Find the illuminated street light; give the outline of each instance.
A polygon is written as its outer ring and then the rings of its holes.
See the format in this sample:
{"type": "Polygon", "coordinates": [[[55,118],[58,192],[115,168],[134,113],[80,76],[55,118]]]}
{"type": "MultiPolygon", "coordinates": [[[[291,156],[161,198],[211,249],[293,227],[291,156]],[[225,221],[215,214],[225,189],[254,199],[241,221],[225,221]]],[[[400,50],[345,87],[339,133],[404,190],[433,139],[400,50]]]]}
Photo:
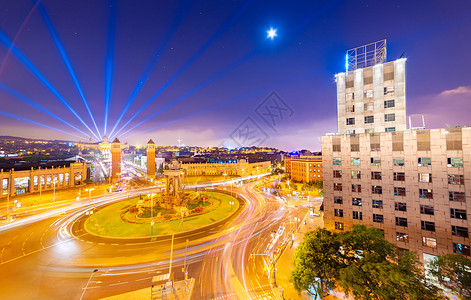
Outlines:
{"type": "Polygon", "coordinates": [[[153,216],[153,196],[157,195],[154,193],[150,194],[147,194],[147,196],[151,198],[151,223],[150,221],[151,229],[151,235],[153,235],[153,227],[154,223],[153,216]]]}

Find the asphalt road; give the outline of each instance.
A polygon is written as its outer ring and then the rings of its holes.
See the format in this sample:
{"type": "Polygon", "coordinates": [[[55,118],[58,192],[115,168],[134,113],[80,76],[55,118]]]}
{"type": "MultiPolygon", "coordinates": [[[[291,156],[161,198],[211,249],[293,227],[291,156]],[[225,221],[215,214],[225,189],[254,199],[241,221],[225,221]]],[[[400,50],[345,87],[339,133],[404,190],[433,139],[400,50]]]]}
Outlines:
{"type": "MultiPolygon", "coordinates": [[[[197,230],[168,236],[136,239],[106,239],[91,235],[83,230],[84,214],[88,206],[63,208],[62,216],[52,213],[48,216],[24,218],[24,225],[6,229],[0,226],[0,299],[79,299],[91,275],[90,283],[85,291],[84,299],[96,299],[152,286],[152,276],[170,273],[170,266],[176,281],[185,278],[181,268],[186,263],[188,275],[196,279],[192,299],[247,299],[260,297],[273,298],[272,284],[273,278],[268,279],[268,273],[273,273],[270,267],[270,255],[297,225],[293,217],[302,218],[307,213],[307,207],[290,208],[269,195],[258,192],[252,183],[232,190],[243,198],[244,203],[233,216],[226,220],[197,230]],[[276,234],[284,224],[283,235],[276,234]]],[[[100,197],[96,202],[120,201],[128,196],[124,193],[100,197]]],[[[136,189],[133,194],[144,193],[136,189]]]]}

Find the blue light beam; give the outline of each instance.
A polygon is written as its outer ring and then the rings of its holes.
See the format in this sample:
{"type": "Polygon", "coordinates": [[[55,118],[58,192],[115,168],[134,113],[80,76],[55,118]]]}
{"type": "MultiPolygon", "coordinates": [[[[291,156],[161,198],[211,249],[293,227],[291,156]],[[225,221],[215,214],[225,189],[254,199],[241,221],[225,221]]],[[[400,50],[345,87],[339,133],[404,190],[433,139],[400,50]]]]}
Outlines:
{"type": "Polygon", "coordinates": [[[156,53],[140,78],[136,84],[124,108],[113,127],[110,133],[110,138],[111,138],[116,128],[117,127],[132,103],[133,102],[150,75],[150,74],[159,60],[165,48],[169,43],[182,23],[187,14],[190,10],[194,3],[193,1],[192,5],[188,5],[186,9],[181,13],[179,18],[175,19],[174,24],[170,27],[170,29],[162,42],[155,52],[156,53]]]}
{"type": "Polygon", "coordinates": [[[86,136],[87,136],[87,134],[81,130],[64,120],[33,101],[20,94],[4,85],[0,83],[0,88],[4,90],[17,98],[30,105],[41,111],[67,125],[70,127],[86,136]]]}
{"type": "Polygon", "coordinates": [[[186,98],[209,84],[215,80],[223,76],[227,73],[231,71],[244,62],[256,54],[258,52],[254,52],[249,55],[238,61],[227,68],[221,71],[214,76],[199,85],[180,97],[175,100],[159,110],[155,113],[135,125],[123,133],[122,135],[126,134],[130,131],[141,125],[164,111],[169,108],[180,102],[186,98]]]}
{"type": "Polygon", "coordinates": [[[234,23],[238,20],[243,13],[247,10],[254,1],[255,0],[250,0],[245,3],[244,6],[239,9],[219,30],[198,50],[164,85],[148,101],[121,127],[115,135],[117,135],[122,130],[138,115],[159,95],[182,73],[216,40],[218,38],[234,23]]]}
{"type": "Polygon", "coordinates": [[[101,136],[92,113],[83,92],[73,68],[67,55],[65,50],[53,25],[52,22],[40,0],[32,0],[37,6],[40,13],[53,39],[70,74],[78,91],[85,106],[90,117],[97,132],[98,136],[101,136]]]}
{"type": "Polygon", "coordinates": [[[6,35],[3,31],[0,30],[0,41],[6,48],[10,48],[12,52],[25,67],[47,88],[59,99],[61,103],[65,105],[84,126],[98,139],[98,138],[95,134],[90,128],[64,98],[60,94],[53,86],[45,77],[34,65],[12,42],[6,35]]]}
{"type": "Polygon", "coordinates": [[[76,137],[80,139],[84,139],[84,137],[79,136],[50,126],[31,120],[6,112],[2,111],[0,111],[0,114],[3,115],[16,119],[24,121],[30,123],[47,128],[53,130],[72,136],[76,137]]]}
{"type": "Polygon", "coordinates": [[[105,68],[106,72],[105,83],[105,105],[104,128],[104,135],[106,135],[109,112],[109,107],[110,101],[112,80],[113,70],[113,55],[115,38],[116,18],[116,4],[114,0],[110,0],[110,12],[108,26],[108,44],[106,60],[105,68]]]}

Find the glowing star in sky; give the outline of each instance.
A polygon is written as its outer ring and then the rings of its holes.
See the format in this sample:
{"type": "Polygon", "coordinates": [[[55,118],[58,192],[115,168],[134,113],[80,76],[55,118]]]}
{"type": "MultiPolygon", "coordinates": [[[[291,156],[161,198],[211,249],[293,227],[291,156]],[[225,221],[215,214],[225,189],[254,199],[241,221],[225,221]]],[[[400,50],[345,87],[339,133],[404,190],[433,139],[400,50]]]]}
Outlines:
{"type": "Polygon", "coordinates": [[[277,29],[275,29],[272,27],[271,26],[269,30],[267,30],[267,38],[270,38],[272,41],[277,35],[277,29]]]}

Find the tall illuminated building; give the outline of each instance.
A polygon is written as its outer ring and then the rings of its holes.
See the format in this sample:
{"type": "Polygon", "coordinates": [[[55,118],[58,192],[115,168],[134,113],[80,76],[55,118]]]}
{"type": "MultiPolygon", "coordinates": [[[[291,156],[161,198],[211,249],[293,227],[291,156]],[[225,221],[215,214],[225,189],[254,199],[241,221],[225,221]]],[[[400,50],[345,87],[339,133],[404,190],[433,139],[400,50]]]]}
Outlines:
{"type": "Polygon", "coordinates": [[[120,141],[116,138],[115,139],[111,144],[111,150],[112,162],[111,160],[112,166],[111,175],[112,181],[116,181],[120,178],[121,170],[121,145],[120,141]]]}
{"type": "Polygon", "coordinates": [[[469,231],[471,221],[471,128],[436,129],[414,128],[407,130],[405,120],[405,81],[404,66],[405,60],[401,59],[388,63],[381,61],[361,69],[349,69],[348,73],[340,73],[337,77],[339,133],[322,136],[323,185],[324,189],[324,220],[326,229],[338,231],[349,230],[357,223],[382,230],[386,239],[395,244],[401,249],[417,251],[424,262],[441,253],[458,253],[471,256],[469,231]],[[369,103],[373,104],[374,123],[365,122],[367,110],[363,108],[369,103]],[[365,97],[365,91],[370,91],[372,86],[373,98],[365,97]],[[342,108],[354,105],[354,112],[347,112],[342,108]],[[395,115],[392,121],[386,121],[386,115],[395,115]],[[353,99],[342,97],[354,92],[353,99]],[[371,72],[373,78],[367,81],[367,72],[371,72]],[[353,124],[344,121],[350,118],[355,119],[353,124]],[[395,104],[390,108],[388,103],[395,104]]]}
{"type": "Polygon", "coordinates": [[[337,92],[338,134],[346,134],[401,131],[406,129],[406,121],[405,58],[400,58],[394,61],[386,62],[386,39],[374,43],[348,50],[346,57],[346,72],[336,74],[337,92]]]}
{"type": "Polygon", "coordinates": [[[150,179],[155,179],[155,170],[156,172],[155,163],[155,144],[153,140],[151,139],[150,139],[147,144],[147,178],[150,179]]]}

